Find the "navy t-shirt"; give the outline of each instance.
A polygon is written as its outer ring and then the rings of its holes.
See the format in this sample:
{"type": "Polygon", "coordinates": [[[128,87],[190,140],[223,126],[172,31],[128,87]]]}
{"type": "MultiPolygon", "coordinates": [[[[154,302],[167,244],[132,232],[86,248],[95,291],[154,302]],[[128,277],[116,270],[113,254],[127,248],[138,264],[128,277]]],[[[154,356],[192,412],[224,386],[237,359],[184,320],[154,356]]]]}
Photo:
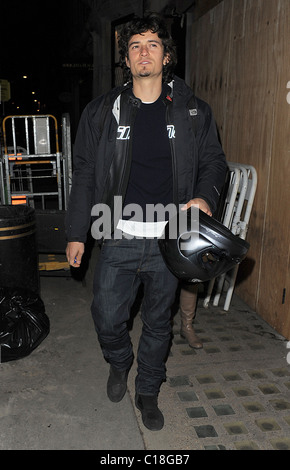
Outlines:
{"type": "MultiPolygon", "coordinates": [[[[142,209],[143,217],[143,221],[152,222],[160,219],[152,209],[146,210],[146,205],[150,204],[152,205],[161,204],[166,205],[173,202],[173,184],[171,151],[166,120],[166,107],[163,94],[154,103],[148,104],[142,103],[137,112],[132,139],[132,158],[131,169],[127,191],[124,202],[124,206],[131,203],[138,204],[142,209]]],[[[123,216],[124,219],[134,218],[134,220],[141,220],[133,212],[131,216],[123,216]]],[[[161,220],[168,220],[168,216],[163,217],[161,212],[161,220]]]]}

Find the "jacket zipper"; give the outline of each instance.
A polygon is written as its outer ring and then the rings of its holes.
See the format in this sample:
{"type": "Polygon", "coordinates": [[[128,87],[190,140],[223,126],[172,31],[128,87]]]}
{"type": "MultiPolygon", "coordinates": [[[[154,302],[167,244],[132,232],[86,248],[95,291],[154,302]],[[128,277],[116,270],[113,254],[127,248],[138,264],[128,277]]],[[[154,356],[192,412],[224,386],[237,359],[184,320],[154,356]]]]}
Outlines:
{"type": "MultiPolygon", "coordinates": [[[[172,138],[170,139],[169,139],[171,151],[172,159],[173,184],[173,201],[177,208],[178,210],[178,193],[177,172],[176,151],[173,138],[172,138]]],[[[171,103],[167,103],[166,110],[166,119],[167,125],[172,125],[173,121],[172,116],[172,105],[171,103]]]]}
{"type": "Polygon", "coordinates": [[[120,180],[120,185],[119,187],[120,191],[119,191],[123,198],[125,195],[130,173],[132,157],[132,132],[135,119],[138,108],[138,107],[137,100],[132,106],[130,110],[129,120],[125,122],[130,122],[130,137],[127,143],[127,148],[125,153],[126,155],[126,159],[124,163],[123,170],[120,180]]]}

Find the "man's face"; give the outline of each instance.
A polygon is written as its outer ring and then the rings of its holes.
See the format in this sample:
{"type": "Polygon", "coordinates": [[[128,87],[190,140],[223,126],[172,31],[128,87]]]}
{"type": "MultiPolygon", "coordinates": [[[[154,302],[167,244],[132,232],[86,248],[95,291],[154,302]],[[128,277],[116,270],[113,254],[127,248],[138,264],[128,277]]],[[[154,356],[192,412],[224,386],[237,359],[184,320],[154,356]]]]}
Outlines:
{"type": "Polygon", "coordinates": [[[163,67],[168,61],[168,57],[164,55],[164,48],[162,42],[157,33],[153,33],[150,31],[135,35],[130,38],[128,46],[128,58],[126,58],[126,65],[130,68],[133,78],[154,77],[162,76],[162,71],[163,67]]]}

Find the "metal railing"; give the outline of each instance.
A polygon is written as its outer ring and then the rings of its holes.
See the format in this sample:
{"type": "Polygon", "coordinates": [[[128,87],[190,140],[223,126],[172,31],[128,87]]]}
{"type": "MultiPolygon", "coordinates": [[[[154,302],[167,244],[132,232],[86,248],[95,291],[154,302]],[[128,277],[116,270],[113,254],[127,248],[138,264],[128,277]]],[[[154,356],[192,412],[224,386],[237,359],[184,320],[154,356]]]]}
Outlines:
{"type": "Polygon", "coordinates": [[[62,115],[62,152],[59,147],[58,124],[56,118],[51,115],[17,115],[5,117],[2,124],[3,134],[3,149],[0,156],[1,204],[13,204],[24,203],[32,207],[46,209],[48,203],[56,209],[67,209],[68,197],[70,190],[72,174],[70,130],[69,115],[62,115]]]}

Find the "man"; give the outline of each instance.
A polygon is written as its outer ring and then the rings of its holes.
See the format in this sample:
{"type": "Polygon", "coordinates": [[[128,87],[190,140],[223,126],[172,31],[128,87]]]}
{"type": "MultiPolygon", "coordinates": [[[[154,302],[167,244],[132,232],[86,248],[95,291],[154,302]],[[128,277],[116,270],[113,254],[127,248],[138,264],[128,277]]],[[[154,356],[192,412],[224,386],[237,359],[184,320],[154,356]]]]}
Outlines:
{"type": "Polygon", "coordinates": [[[224,179],[226,164],[224,154],[218,141],[213,117],[207,104],[198,99],[197,131],[195,137],[191,116],[196,110],[189,109],[188,102],[193,95],[183,80],[173,76],[176,59],[174,45],[163,21],[155,15],[133,20],[122,29],[119,43],[126,84],[89,103],[82,115],[75,143],[73,182],[67,218],[67,259],[72,266],[80,266],[92,214],[97,217],[91,229],[95,238],[101,238],[101,249],[95,272],[92,314],[104,358],[111,364],[106,392],[113,403],[122,400],[127,388],[127,377],[133,361],[132,347],[127,327],[130,311],[140,284],[145,288],[141,312],[143,327],[138,349],[135,405],[141,412],[144,425],[151,430],[160,430],[164,424],[164,418],[157,401],[160,386],[166,378],[165,364],[171,337],[171,306],[174,301],[178,280],[166,267],[158,247],[158,241],[169,216],[166,211],[151,209],[172,206],[185,210],[194,204],[210,215],[215,208],[224,179]],[[109,230],[106,216],[100,225],[100,207],[104,212],[108,206],[112,212],[109,230]],[[121,199],[122,204],[114,204],[121,199]]]}

